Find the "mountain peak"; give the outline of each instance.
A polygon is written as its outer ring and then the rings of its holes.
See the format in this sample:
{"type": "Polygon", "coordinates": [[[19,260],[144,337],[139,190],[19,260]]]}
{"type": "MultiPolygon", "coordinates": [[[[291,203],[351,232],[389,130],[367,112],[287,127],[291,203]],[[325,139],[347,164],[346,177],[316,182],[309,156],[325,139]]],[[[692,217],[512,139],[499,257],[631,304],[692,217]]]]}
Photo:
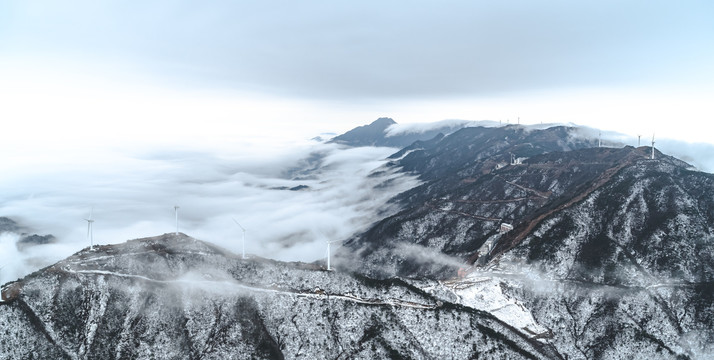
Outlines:
{"type": "Polygon", "coordinates": [[[368,125],[359,126],[347,132],[332,139],[330,142],[335,143],[352,146],[384,146],[386,135],[386,129],[390,126],[396,124],[394,120],[385,116],[374,121],[368,125]]]}
{"type": "Polygon", "coordinates": [[[388,134],[387,131],[390,127],[398,123],[391,118],[387,117],[381,117],[369,124],[357,127],[347,132],[332,139],[329,143],[334,143],[356,147],[365,146],[405,147],[417,141],[424,141],[429,140],[440,134],[449,134],[465,126],[466,122],[458,123],[446,123],[438,125],[427,130],[421,130],[404,132],[397,134],[388,134]]]}
{"type": "Polygon", "coordinates": [[[369,126],[374,126],[383,127],[385,128],[394,124],[398,123],[391,118],[387,117],[381,117],[376,120],[372,122],[369,126]]]}

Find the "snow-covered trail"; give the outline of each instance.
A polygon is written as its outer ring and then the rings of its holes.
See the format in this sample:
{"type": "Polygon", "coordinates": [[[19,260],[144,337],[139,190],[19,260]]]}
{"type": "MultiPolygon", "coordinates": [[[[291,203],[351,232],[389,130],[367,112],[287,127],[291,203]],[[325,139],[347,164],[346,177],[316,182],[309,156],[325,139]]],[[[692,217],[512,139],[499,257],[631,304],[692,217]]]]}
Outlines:
{"type": "Polygon", "coordinates": [[[370,305],[381,305],[422,309],[435,309],[440,306],[437,304],[427,304],[412,302],[394,298],[380,299],[375,299],[361,298],[352,294],[329,294],[321,291],[313,292],[309,292],[253,286],[242,284],[235,281],[227,280],[207,280],[185,279],[159,280],[140,275],[121,273],[103,270],[76,270],[65,266],[63,270],[70,273],[113,276],[127,278],[131,278],[158,283],[171,284],[188,285],[197,289],[218,292],[225,292],[238,293],[244,291],[267,293],[279,295],[322,299],[331,300],[329,299],[348,301],[370,305]]]}
{"type": "Polygon", "coordinates": [[[657,282],[652,282],[646,285],[629,285],[621,284],[615,285],[576,279],[560,278],[547,278],[533,272],[511,272],[496,270],[472,270],[466,278],[456,278],[443,281],[446,284],[457,286],[460,284],[469,284],[473,282],[479,282],[490,278],[508,280],[517,280],[532,284],[537,284],[545,286],[555,287],[564,283],[579,285],[590,287],[598,287],[607,289],[635,291],[639,291],[660,288],[689,288],[701,285],[709,284],[712,282],[700,282],[670,281],[652,278],[657,282]]]}

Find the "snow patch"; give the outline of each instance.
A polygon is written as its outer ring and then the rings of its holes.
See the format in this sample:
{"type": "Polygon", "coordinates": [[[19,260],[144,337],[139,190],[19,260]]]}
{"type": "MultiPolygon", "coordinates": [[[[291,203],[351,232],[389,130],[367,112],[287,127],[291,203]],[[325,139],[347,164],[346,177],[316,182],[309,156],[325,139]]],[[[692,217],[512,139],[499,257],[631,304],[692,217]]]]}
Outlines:
{"type": "Polygon", "coordinates": [[[455,295],[457,302],[465,306],[490,313],[500,320],[522,331],[531,337],[542,336],[550,331],[536,322],[530,310],[521,302],[516,299],[505,294],[502,289],[503,284],[501,279],[479,275],[470,275],[466,278],[444,281],[423,289],[435,295],[442,291],[455,295]]]}

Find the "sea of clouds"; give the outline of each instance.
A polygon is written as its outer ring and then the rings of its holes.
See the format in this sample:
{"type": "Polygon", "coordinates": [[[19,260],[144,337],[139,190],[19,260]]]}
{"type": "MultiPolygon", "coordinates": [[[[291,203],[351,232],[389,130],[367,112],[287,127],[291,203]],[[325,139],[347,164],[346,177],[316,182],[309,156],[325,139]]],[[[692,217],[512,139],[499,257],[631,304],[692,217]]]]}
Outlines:
{"type": "Polygon", "coordinates": [[[11,232],[0,234],[0,283],[11,281],[64,258],[88,246],[86,219],[92,212],[94,244],[109,244],[176,231],[174,206],[178,205],[179,231],[195,238],[211,242],[237,253],[242,252],[242,232],[234,218],[246,229],[246,253],[280,260],[313,261],[326,258],[326,240],[342,240],[365,229],[376,220],[380,210],[389,211],[388,199],[418,183],[416,179],[384,167],[387,157],[398,149],[373,147],[351,148],[315,141],[276,145],[237,141],[232,151],[216,152],[162,148],[116,153],[108,150],[90,157],[65,158],[62,164],[45,165],[41,168],[21,167],[0,179],[4,191],[0,204],[0,216],[9,217],[25,228],[23,232],[55,235],[56,243],[18,249],[16,243],[22,235],[11,232]],[[376,170],[378,175],[369,176],[376,170]]]}

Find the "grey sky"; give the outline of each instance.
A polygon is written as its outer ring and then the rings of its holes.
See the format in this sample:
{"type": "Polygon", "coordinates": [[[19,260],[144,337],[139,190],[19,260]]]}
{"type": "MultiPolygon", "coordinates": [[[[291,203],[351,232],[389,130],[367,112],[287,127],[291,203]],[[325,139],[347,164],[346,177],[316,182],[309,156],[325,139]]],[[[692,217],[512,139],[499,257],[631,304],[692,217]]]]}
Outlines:
{"type": "Polygon", "coordinates": [[[356,2],[314,1],[164,1],[142,2],[114,1],[13,1],[0,6],[0,56],[22,56],[98,64],[106,71],[143,71],[175,85],[262,91],[290,96],[338,99],[479,96],[540,89],[639,84],[706,84],[714,79],[711,65],[714,60],[714,3],[707,1],[365,1],[356,2]]]}

